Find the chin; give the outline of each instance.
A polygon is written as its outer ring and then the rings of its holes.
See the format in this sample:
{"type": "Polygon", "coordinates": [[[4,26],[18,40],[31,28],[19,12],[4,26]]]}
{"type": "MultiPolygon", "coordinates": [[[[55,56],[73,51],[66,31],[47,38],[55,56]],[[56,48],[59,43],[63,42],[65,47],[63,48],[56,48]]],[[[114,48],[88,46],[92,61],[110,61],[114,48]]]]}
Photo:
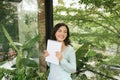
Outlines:
{"type": "Polygon", "coordinates": [[[65,40],[58,40],[56,41],[62,42],[65,40]]]}

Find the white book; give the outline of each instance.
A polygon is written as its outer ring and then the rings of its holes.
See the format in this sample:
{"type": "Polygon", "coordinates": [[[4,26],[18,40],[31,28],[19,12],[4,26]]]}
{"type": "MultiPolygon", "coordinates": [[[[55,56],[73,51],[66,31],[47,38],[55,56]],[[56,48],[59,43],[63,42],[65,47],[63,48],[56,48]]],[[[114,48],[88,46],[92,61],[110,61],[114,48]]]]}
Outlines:
{"type": "Polygon", "coordinates": [[[57,57],[56,56],[56,51],[60,51],[59,52],[61,51],[62,42],[60,42],[53,40],[48,39],[47,44],[47,50],[49,54],[49,56],[47,56],[45,60],[48,62],[58,65],[59,65],[59,61],[57,57]]]}

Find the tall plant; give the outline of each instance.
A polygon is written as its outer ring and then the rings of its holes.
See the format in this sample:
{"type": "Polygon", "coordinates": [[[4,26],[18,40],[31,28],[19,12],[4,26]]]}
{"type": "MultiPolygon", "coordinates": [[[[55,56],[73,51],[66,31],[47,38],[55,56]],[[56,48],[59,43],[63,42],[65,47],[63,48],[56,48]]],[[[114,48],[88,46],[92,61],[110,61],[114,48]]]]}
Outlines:
{"type": "Polygon", "coordinates": [[[15,50],[17,54],[16,61],[16,65],[14,70],[10,70],[4,69],[1,68],[0,77],[1,79],[4,75],[5,78],[5,75],[3,74],[7,74],[7,78],[9,75],[9,79],[10,78],[13,80],[36,80],[41,78],[40,75],[38,67],[39,69],[39,67],[37,63],[33,60],[31,60],[28,56],[27,58],[24,54],[24,50],[31,50],[28,48],[31,48],[38,40],[39,42],[40,36],[40,34],[37,35],[32,39],[24,43],[21,47],[17,47],[15,44],[7,31],[3,25],[2,27],[3,31],[10,44],[11,47],[15,50]]]}

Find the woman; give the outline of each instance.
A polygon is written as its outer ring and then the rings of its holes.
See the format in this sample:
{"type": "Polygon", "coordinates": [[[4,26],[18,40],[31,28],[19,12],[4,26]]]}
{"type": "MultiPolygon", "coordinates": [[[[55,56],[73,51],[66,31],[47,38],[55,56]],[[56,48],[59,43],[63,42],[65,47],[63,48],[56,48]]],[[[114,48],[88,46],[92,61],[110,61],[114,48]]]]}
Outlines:
{"type": "MultiPolygon", "coordinates": [[[[59,61],[59,65],[56,65],[51,63],[50,62],[48,66],[50,67],[50,71],[49,73],[48,80],[72,80],[71,75],[71,73],[75,73],[76,71],[76,61],[75,52],[73,48],[70,44],[69,35],[70,37],[69,29],[67,25],[63,23],[59,23],[55,25],[52,36],[52,39],[58,41],[62,42],[62,45],[61,52],[56,52],[56,57],[57,57],[59,61]]],[[[46,58],[49,54],[47,51],[44,51],[44,55],[46,58]]]]}

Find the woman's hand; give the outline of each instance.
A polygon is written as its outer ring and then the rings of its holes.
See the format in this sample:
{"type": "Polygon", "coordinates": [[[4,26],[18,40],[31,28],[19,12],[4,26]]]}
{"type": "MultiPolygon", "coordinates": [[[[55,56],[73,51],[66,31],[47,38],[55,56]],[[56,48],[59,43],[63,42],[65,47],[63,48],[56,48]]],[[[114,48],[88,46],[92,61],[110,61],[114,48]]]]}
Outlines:
{"type": "Polygon", "coordinates": [[[56,57],[60,60],[58,61],[62,60],[62,54],[61,53],[57,51],[56,53],[56,57]]]}
{"type": "MultiPolygon", "coordinates": [[[[62,54],[61,53],[57,51],[56,54],[56,56],[60,62],[61,58],[62,60],[62,54]]],[[[47,50],[44,50],[44,52],[43,56],[45,57],[49,56],[49,54],[47,50]]]]}
{"type": "Polygon", "coordinates": [[[44,52],[43,56],[46,57],[49,55],[48,51],[46,50],[44,50],[44,52]]]}

